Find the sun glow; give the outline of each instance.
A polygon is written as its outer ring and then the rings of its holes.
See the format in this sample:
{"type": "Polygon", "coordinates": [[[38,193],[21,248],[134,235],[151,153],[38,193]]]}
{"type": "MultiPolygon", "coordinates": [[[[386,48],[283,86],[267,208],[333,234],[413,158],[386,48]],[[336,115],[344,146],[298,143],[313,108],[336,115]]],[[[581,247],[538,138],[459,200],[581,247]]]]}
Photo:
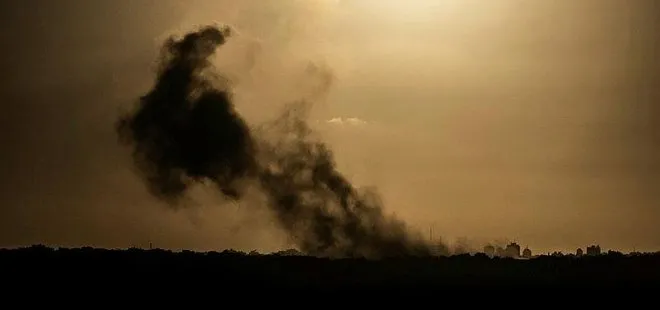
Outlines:
{"type": "Polygon", "coordinates": [[[448,13],[452,13],[460,2],[459,0],[368,0],[364,2],[369,2],[371,7],[391,16],[398,16],[407,19],[413,19],[425,16],[431,16],[439,14],[444,15],[448,13]]]}

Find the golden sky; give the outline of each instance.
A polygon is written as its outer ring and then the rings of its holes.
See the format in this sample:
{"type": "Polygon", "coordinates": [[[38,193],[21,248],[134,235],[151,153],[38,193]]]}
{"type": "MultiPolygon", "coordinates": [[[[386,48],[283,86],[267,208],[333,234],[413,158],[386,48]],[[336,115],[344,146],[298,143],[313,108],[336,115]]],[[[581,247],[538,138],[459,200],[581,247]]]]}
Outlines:
{"type": "Polygon", "coordinates": [[[303,0],[83,1],[65,0],[54,2],[34,0],[0,4],[1,41],[10,42],[0,63],[4,76],[0,139],[7,147],[0,157],[2,184],[0,218],[0,246],[46,243],[56,245],[143,246],[150,241],[161,247],[205,249],[226,248],[272,250],[289,245],[263,210],[254,206],[220,206],[219,200],[202,191],[199,195],[202,208],[172,213],[150,197],[132,171],[127,154],[116,142],[112,126],[116,113],[149,88],[159,43],[165,38],[211,22],[234,24],[240,34],[217,55],[216,64],[237,80],[237,107],[253,124],[273,116],[288,101],[300,95],[298,73],[309,61],[327,64],[336,79],[327,97],[315,107],[311,120],[334,149],[340,169],[360,185],[377,187],[390,211],[424,232],[434,226],[434,234],[451,242],[464,236],[477,247],[489,241],[515,240],[535,251],[570,250],[598,242],[604,249],[653,250],[660,248],[660,135],[658,39],[660,5],[651,0],[583,0],[579,1],[469,0],[303,0]],[[261,52],[251,54],[256,43],[261,52]]]}

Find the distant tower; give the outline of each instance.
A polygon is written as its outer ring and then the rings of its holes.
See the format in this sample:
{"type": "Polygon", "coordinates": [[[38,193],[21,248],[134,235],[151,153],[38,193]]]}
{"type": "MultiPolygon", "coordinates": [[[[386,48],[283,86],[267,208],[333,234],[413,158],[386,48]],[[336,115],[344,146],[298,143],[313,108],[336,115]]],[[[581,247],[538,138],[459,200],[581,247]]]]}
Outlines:
{"type": "Polygon", "coordinates": [[[582,249],[580,248],[579,247],[576,251],[576,256],[580,257],[583,256],[584,253],[582,249]]]}
{"type": "Polygon", "coordinates": [[[523,256],[525,258],[530,258],[532,257],[532,253],[530,249],[527,246],[523,251],[522,257],[523,256]]]}

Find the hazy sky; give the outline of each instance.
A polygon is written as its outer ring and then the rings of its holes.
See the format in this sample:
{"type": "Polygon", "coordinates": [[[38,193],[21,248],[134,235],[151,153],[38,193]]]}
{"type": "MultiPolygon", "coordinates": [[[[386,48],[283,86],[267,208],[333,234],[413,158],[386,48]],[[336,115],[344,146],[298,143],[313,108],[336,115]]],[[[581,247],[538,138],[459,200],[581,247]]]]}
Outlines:
{"type": "Polygon", "coordinates": [[[217,1],[129,0],[25,0],[0,3],[0,39],[4,42],[0,64],[3,81],[1,88],[0,139],[4,145],[0,156],[0,247],[42,243],[55,245],[144,246],[150,241],[161,247],[204,249],[227,248],[271,250],[288,245],[264,211],[252,206],[222,205],[207,193],[200,193],[201,208],[174,213],[150,197],[132,171],[127,151],[118,146],[112,124],[119,110],[128,106],[150,86],[159,45],[166,37],[211,22],[234,24],[241,34],[217,56],[217,64],[237,81],[237,107],[253,123],[274,115],[288,100],[295,99],[301,68],[310,61],[325,63],[337,78],[328,97],[317,105],[312,120],[335,150],[339,167],[358,184],[378,186],[388,209],[425,232],[433,225],[435,237],[472,239],[477,246],[486,241],[513,239],[535,251],[570,250],[596,242],[606,249],[660,250],[660,76],[657,0],[564,0],[558,1],[482,0],[221,0],[217,1]]]}

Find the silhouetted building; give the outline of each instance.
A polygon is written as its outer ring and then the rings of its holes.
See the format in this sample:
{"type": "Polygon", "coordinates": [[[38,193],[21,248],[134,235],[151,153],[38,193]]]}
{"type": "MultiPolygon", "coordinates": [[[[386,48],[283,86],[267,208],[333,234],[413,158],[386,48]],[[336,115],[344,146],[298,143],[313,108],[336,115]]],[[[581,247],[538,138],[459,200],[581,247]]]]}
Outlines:
{"type": "Polygon", "coordinates": [[[530,258],[532,257],[532,253],[530,249],[526,247],[523,251],[522,257],[523,256],[525,258],[530,258]]]}
{"type": "Polygon", "coordinates": [[[580,257],[583,256],[584,253],[582,249],[580,248],[579,247],[576,251],[576,256],[580,257]]]}
{"type": "Polygon", "coordinates": [[[507,257],[510,257],[515,258],[520,257],[520,247],[517,243],[513,242],[506,246],[505,252],[507,257]]]}
{"type": "Polygon", "coordinates": [[[496,253],[495,251],[495,247],[491,245],[488,245],[484,247],[484,252],[487,256],[492,257],[494,257],[496,253]]]}
{"type": "Polygon", "coordinates": [[[599,245],[590,245],[592,246],[588,246],[587,249],[586,254],[590,256],[594,256],[602,254],[601,253],[601,249],[599,245]]]}
{"type": "Polygon", "coordinates": [[[506,252],[505,249],[499,246],[497,246],[495,250],[495,255],[499,257],[504,257],[506,256],[506,252]]]}

